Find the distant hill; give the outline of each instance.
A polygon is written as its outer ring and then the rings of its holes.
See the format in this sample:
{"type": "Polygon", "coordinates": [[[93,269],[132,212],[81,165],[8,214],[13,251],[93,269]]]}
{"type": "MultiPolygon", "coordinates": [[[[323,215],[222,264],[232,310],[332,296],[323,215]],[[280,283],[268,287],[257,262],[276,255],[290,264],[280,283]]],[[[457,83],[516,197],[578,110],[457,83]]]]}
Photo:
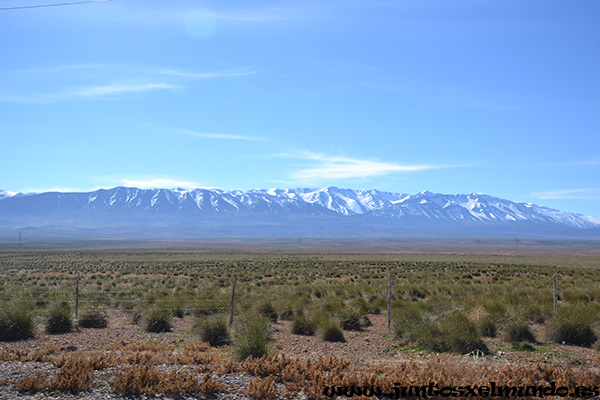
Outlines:
{"type": "Polygon", "coordinates": [[[21,229],[37,236],[49,235],[61,236],[127,238],[255,238],[299,236],[353,238],[366,237],[370,238],[407,236],[430,238],[462,237],[467,238],[485,237],[590,238],[600,238],[600,219],[552,209],[528,203],[516,202],[478,193],[452,195],[424,192],[409,194],[364,190],[341,189],[336,187],[256,190],[184,189],[145,189],[117,187],[112,189],[81,193],[11,193],[0,190],[0,234],[12,235],[21,229]]]}

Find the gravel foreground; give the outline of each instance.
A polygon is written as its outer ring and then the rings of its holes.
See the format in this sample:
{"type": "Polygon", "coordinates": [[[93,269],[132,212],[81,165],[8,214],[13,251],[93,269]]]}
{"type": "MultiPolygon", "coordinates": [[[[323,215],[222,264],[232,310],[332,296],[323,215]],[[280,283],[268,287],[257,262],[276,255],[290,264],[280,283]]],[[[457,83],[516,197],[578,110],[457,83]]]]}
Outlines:
{"type": "MultiPolygon", "coordinates": [[[[190,317],[177,320],[173,332],[157,334],[144,333],[139,325],[132,324],[121,311],[111,310],[109,329],[88,329],[61,335],[38,334],[35,338],[19,342],[0,342],[0,352],[3,356],[0,366],[0,400],[23,399],[201,399],[230,399],[249,400],[255,398],[245,393],[250,384],[263,377],[249,368],[218,370],[231,359],[227,348],[214,349],[205,344],[197,344],[197,338],[190,333],[193,323],[190,317]],[[192,374],[199,382],[204,377],[208,367],[214,379],[224,385],[224,390],[212,393],[196,392],[192,395],[175,396],[163,394],[131,396],[118,393],[115,389],[115,379],[134,365],[145,365],[144,356],[154,357],[150,363],[159,373],[168,374],[174,371],[192,374]],[[56,376],[60,369],[57,359],[81,356],[100,359],[104,356],[131,357],[136,361],[121,361],[100,367],[94,371],[91,389],[74,394],[56,392],[45,389],[36,393],[23,393],[15,390],[15,384],[24,378],[44,374],[50,379],[56,376]],[[178,359],[185,351],[187,345],[198,346],[198,352],[207,354],[207,360],[195,361],[178,359]],[[27,354],[29,358],[12,357],[19,354],[27,354]],[[210,354],[215,354],[216,361],[210,361],[210,354]]],[[[345,332],[347,342],[341,343],[326,342],[315,336],[290,335],[289,321],[279,321],[274,327],[272,353],[300,360],[316,360],[324,355],[334,357],[324,372],[340,367],[332,374],[336,385],[341,385],[341,376],[351,376],[351,368],[358,368],[362,374],[386,367],[386,374],[397,370],[405,374],[398,381],[414,375],[416,384],[426,384],[432,377],[458,379],[470,383],[488,380],[505,381],[494,372],[509,368],[514,384],[524,384],[526,375],[537,376],[542,380],[547,373],[553,379],[560,378],[561,371],[571,370],[578,375],[574,383],[590,385],[597,381],[600,371],[600,357],[596,350],[572,346],[536,345],[540,351],[528,352],[504,350],[500,339],[487,339],[490,347],[497,349],[492,355],[480,358],[467,355],[439,355],[405,348],[388,335],[386,319],[384,315],[371,315],[373,325],[360,332],[345,332]],[[540,367],[549,368],[544,372],[537,372],[540,367]]],[[[289,392],[286,384],[276,383],[276,399],[305,400],[309,398],[301,389],[289,392]]],[[[313,394],[322,391],[316,385],[323,385],[312,378],[304,379],[313,394]]],[[[296,376],[287,376],[293,380],[296,376]]]]}
{"type": "MultiPolygon", "coordinates": [[[[95,371],[95,378],[92,385],[94,390],[76,394],[60,393],[45,391],[32,394],[23,393],[13,390],[13,382],[26,376],[30,376],[56,369],[51,363],[29,362],[0,362],[0,400],[24,399],[28,400],[47,399],[51,400],[66,399],[95,400],[146,399],[174,399],[175,397],[158,394],[154,396],[141,395],[137,396],[122,395],[113,391],[114,374],[123,369],[113,367],[99,371],[95,371]]],[[[184,395],[176,398],[181,399],[210,399],[217,400],[226,399],[249,400],[254,398],[242,394],[254,377],[243,373],[236,374],[213,374],[214,378],[222,383],[228,388],[226,391],[207,394],[202,393],[197,395],[189,396],[184,395]]],[[[175,369],[192,373],[197,367],[189,366],[154,365],[156,369],[162,372],[170,372],[175,369]]],[[[300,393],[294,396],[286,396],[285,398],[297,400],[304,400],[308,397],[300,393]]],[[[195,374],[199,380],[204,377],[204,373],[199,372],[195,374]]],[[[280,393],[284,392],[283,384],[277,384],[280,393]]],[[[280,395],[275,398],[282,398],[280,395]]]]}

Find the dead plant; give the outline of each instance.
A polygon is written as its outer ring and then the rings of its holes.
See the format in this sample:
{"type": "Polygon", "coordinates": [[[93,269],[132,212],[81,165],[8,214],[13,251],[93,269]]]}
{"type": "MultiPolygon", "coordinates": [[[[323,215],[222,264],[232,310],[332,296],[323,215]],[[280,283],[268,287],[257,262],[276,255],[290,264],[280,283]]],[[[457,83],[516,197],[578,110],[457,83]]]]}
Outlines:
{"type": "Polygon", "coordinates": [[[268,376],[264,378],[257,377],[250,382],[244,393],[245,394],[252,397],[256,399],[261,399],[266,398],[271,399],[277,397],[277,389],[275,380],[272,376],[268,376]]]}

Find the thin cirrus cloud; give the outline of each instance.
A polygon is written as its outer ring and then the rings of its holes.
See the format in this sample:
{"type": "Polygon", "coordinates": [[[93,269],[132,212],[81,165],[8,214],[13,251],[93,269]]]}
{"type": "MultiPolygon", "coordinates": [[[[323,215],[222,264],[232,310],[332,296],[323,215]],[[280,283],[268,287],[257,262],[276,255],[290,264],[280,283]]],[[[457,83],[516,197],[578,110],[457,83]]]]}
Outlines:
{"type": "Polygon", "coordinates": [[[259,73],[259,71],[255,70],[229,70],[210,72],[193,72],[170,69],[158,69],[157,73],[161,75],[193,79],[196,80],[205,80],[225,78],[232,77],[242,77],[252,75],[259,73]]]}
{"type": "Polygon", "coordinates": [[[178,89],[178,86],[166,83],[141,83],[139,84],[112,84],[101,86],[94,86],[83,88],[71,93],[76,96],[93,97],[105,96],[132,93],[137,93],[158,90],[178,89]]]}
{"type": "Polygon", "coordinates": [[[597,158],[594,158],[583,160],[577,162],[571,163],[571,165],[580,166],[595,166],[600,165],[600,157],[595,157],[597,158]]]}
{"type": "Polygon", "coordinates": [[[57,192],[62,193],[77,192],[81,190],[70,187],[38,187],[34,188],[30,187],[26,187],[18,192],[7,192],[12,194],[23,193],[38,193],[57,192]]]}
{"type": "Polygon", "coordinates": [[[84,64],[43,68],[25,71],[5,72],[1,74],[0,78],[4,77],[7,82],[11,82],[12,90],[0,92],[0,102],[39,104],[46,104],[84,99],[95,100],[115,99],[124,96],[149,92],[158,91],[183,89],[191,85],[193,81],[212,80],[230,78],[239,78],[259,73],[254,70],[237,70],[233,69],[213,71],[203,71],[199,72],[162,68],[150,68],[142,69],[115,65],[84,64]],[[100,84],[89,83],[100,80],[108,83],[100,84]]]}
{"type": "Polygon", "coordinates": [[[249,136],[235,134],[219,133],[211,133],[199,132],[191,130],[185,129],[180,129],[178,130],[169,130],[170,133],[172,133],[190,136],[209,139],[233,140],[250,141],[264,141],[264,138],[249,136]]]}
{"type": "MultiPolygon", "coordinates": [[[[227,21],[236,23],[243,22],[247,22],[251,23],[256,22],[277,22],[295,20],[306,19],[310,14],[303,10],[291,8],[272,8],[270,9],[248,10],[244,10],[229,12],[216,12],[212,13],[217,20],[227,21]]],[[[312,15],[319,15],[318,12],[312,15]]]]}
{"type": "Polygon", "coordinates": [[[126,83],[90,86],[81,87],[66,91],[60,92],[34,93],[23,94],[7,93],[0,93],[0,102],[35,104],[47,104],[84,99],[102,99],[113,98],[122,95],[132,94],[160,90],[172,90],[180,88],[180,86],[158,82],[152,82],[150,83],[126,83]]]}
{"type": "Polygon", "coordinates": [[[535,198],[547,200],[600,200],[600,189],[594,188],[589,188],[587,189],[570,189],[558,190],[542,192],[535,192],[530,195],[535,198]]]}
{"type": "Polygon", "coordinates": [[[134,187],[143,189],[158,188],[173,188],[177,187],[190,189],[202,187],[200,183],[195,182],[170,178],[142,178],[138,179],[132,178],[125,178],[121,179],[118,179],[118,184],[129,187],[134,187]]]}
{"type": "Polygon", "coordinates": [[[308,4],[301,7],[280,7],[245,9],[237,9],[194,7],[178,7],[170,3],[165,6],[149,6],[145,3],[141,7],[124,2],[111,4],[113,10],[100,9],[95,21],[99,18],[115,23],[127,24],[127,26],[139,25],[156,27],[179,26],[186,16],[190,16],[203,19],[234,24],[247,23],[269,23],[314,18],[322,14],[321,9],[315,9],[307,13],[308,4]]]}
{"type": "Polygon", "coordinates": [[[306,152],[297,154],[285,154],[279,155],[284,157],[305,159],[312,162],[314,165],[303,168],[293,173],[291,178],[302,181],[317,181],[325,179],[336,179],[365,178],[386,175],[396,173],[423,171],[443,167],[441,166],[418,164],[401,164],[336,156],[306,152]]]}

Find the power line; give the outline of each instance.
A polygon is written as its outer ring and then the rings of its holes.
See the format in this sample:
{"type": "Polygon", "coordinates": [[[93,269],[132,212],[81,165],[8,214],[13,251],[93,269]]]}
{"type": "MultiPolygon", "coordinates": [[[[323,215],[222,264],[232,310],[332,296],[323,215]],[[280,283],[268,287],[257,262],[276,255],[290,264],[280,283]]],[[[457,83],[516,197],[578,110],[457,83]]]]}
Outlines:
{"type": "Polygon", "coordinates": [[[88,1],[83,1],[64,3],[45,4],[41,5],[24,6],[12,7],[4,8],[0,8],[0,11],[9,10],[22,9],[37,8],[46,7],[65,6],[81,4],[90,3],[102,2],[111,1],[109,0],[86,0],[88,1]]]}

